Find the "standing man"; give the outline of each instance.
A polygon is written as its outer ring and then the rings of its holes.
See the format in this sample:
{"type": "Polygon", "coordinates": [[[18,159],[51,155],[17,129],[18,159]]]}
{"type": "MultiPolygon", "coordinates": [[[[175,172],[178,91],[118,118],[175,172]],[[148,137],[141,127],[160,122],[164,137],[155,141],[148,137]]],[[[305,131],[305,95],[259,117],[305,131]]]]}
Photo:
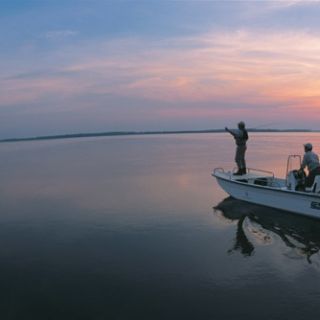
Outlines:
{"type": "Polygon", "coordinates": [[[301,166],[302,171],[306,166],[308,169],[308,176],[306,177],[305,186],[307,187],[311,187],[314,181],[316,175],[320,175],[320,167],[318,155],[312,151],[313,147],[311,143],[306,143],[305,145],[304,143],[304,148],[305,152],[301,166]]]}
{"type": "Polygon", "coordinates": [[[242,175],[247,173],[246,169],[245,154],[247,147],[246,148],[246,143],[249,137],[248,136],[247,130],[245,128],[245,123],[242,121],[238,123],[238,129],[233,129],[231,130],[226,127],[225,126],[225,130],[231,134],[234,138],[237,146],[236,149],[235,161],[238,167],[238,171],[234,174],[237,175],[242,175]]]}

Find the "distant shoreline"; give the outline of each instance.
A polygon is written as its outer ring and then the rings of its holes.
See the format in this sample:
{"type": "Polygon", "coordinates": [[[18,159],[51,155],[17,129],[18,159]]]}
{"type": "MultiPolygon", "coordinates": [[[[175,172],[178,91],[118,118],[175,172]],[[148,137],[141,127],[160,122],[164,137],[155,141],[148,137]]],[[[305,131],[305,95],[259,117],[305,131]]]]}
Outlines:
{"type": "MultiPolygon", "coordinates": [[[[15,138],[1,139],[0,143],[11,142],[29,141],[46,140],[68,139],[75,138],[97,137],[110,136],[118,136],[141,135],[148,135],[171,134],[187,134],[194,133],[192,134],[201,133],[220,133],[226,131],[223,129],[208,129],[206,130],[188,130],[166,131],[119,131],[91,133],[66,134],[62,135],[56,135],[42,136],[19,138],[15,138]]],[[[316,130],[300,129],[250,129],[249,127],[248,132],[283,132],[283,133],[287,132],[291,133],[298,132],[320,132],[316,130]]]]}

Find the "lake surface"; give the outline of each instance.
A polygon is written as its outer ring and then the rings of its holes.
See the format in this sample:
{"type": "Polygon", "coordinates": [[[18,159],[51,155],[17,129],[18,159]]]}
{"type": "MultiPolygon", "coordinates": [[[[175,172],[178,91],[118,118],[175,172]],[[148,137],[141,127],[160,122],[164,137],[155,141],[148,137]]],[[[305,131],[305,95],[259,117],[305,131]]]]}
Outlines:
{"type": "MultiPolygon", "coordinates": [[[[210,134],[194,134],[109,137],[9,143],[1,143],[0,172],[0,319],[59,319],[98,319],[305,319],[317,319],[320,312],[320,221],[248,204],[227,197],[210,175],[214,167],[233,168],[235,146],[230,134],[210,134]]],[[[255,133],[250,136],[247,154],[247,167],[269,170],[284,178],[288,154],[303,154],[303,143],[312,142],[316,152],[320,152],[320,133],[255,133]]]]}

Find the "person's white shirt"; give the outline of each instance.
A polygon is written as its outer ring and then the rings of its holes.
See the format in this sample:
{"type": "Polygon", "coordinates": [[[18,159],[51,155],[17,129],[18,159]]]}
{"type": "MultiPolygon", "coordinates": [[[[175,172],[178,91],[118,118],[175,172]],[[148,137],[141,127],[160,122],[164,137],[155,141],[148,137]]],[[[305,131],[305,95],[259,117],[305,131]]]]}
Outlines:
{"type": "Polygon", "coordinates": [[[303,169],[306,167],[307,167],[309,172],[315,169],[319,166],[320,166],[319,162],[319,158],[317,154],[312,151],[308,151],[306,152],[305,152],[301,166],[302,170],[303,169]]]}

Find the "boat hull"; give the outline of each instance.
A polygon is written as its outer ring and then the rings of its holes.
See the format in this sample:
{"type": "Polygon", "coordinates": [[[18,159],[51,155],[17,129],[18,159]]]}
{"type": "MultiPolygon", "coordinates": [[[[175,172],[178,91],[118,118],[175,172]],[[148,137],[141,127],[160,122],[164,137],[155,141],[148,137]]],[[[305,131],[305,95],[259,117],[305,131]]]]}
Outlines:
{"type": "Polygon", "coordinates": [[[277,188],[255,185],[237,181],[232,179],[225,174],[221,174],[213,174],[221,188],[231,196],[237,199],[260,205],[262,205],[303,215],[320,219],[320,195],[312,193],[299,192],[277,188]]]}

